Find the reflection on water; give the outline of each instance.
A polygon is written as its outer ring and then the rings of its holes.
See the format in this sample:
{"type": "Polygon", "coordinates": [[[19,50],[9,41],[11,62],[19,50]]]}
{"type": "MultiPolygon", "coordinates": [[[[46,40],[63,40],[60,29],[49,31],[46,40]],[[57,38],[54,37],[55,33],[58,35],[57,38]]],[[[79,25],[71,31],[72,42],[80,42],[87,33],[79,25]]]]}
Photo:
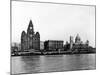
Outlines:
{"type": "Polygon", "coordinates": [[[83,54],[79,55],[54,55],[38,56],[22,56],[12,57],[12,62],[11,60],[12,64],[12,74],[23,73],[33,73],[44,72],[59,71],[67,71],[76,70],[91,69],[95,69],[95,54],[83,54]]]}

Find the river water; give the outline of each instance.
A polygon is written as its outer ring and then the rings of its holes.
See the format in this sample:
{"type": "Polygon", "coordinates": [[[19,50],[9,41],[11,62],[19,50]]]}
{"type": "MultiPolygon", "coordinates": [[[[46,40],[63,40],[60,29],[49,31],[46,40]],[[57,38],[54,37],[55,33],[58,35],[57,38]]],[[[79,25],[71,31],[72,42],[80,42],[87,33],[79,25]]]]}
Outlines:
{"type": "Polygon", "coordinates": [[[11,72],[12,74],[27,73],[32,73],[47,72],[61,71],[65,71],[80,70],[85,70],[94,69],[96,68],[95,63],[96,65],[95,56],[96,58],[95,54],[77,54],[75,55],[54,55],[38,56],[19,56],[11,57],[11,72]]]}

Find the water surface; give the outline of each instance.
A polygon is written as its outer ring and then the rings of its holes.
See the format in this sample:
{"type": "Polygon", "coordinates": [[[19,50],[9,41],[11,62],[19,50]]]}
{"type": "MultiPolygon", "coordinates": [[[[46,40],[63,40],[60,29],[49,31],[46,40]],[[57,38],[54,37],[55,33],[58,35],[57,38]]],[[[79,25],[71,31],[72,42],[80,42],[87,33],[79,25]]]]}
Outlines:
{"type": "Polygon", "coordinates": [[[33,73],[46,72],[61,71],[65,71],[80,70],[95,69],[96,66],[95,65],[96,61],[95,63],[95,54],[83,54],[79,55],[81,54],[78,54],[74,55],[54,55],[38,56],[18,56],[10,58],[12,59],[11,61],[12,65],[11,69],[12,67],[12,72],[11,72],[12,74],[25,73],[33,73]]]}

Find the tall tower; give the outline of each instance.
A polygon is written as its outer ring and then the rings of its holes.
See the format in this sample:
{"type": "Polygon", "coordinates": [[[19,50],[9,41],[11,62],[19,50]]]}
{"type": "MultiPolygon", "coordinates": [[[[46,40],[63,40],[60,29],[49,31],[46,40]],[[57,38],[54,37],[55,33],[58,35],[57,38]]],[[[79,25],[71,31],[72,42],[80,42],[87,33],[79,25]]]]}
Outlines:
{"type": "Polygon", "coordinates": [[[35,34],[34,30],[32,20],[30,20],[27,30],[27,32],[26,34],[24,30],[22,33],[21,38],[21,44],[22,50],[35,50],[33,51],[37,50],[40,50],[40,36],[39,32],[36,32],[35,34]]]}
{"type": "Polygon", "coordinates": [[[22,51],[27,50],[27,35],[25,31],[23,31],[21,35],[21,49],[22,51]]]}
{"type": "Polygon", "coordinates": [[[27,37],[28,41],[28,49],[33,49],[33,41],[32,43],[33,39],[34,32],[33,27],[32,20],[30,20],[29,25],[27,31],[27,35],[28,39],[27,37]]]}
{"type": "Polygon", "coordinates": [[[34,32],[32,20],[30,20],[29,25],[27,31],[27,35],[31,37],[33,36],[34,32]]]}
{"type": "Polygon", "coordinates": [[[34,47],[36,50],[40,50],[40,36],[39,32],[36,32],[35,36],[33,41],[35,41],[34,46],[34,47]]]}
{"type": "Polygon", "coordinates": [[[70,36],[70,49],[72,49],[73,45],[73,38],[74,37],[70,36]]]}

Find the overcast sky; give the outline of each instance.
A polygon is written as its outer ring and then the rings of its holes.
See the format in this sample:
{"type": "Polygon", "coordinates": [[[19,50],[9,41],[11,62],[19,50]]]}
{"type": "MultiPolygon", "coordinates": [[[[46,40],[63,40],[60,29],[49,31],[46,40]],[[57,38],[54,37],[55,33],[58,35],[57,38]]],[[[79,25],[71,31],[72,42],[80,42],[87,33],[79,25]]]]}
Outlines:
{"type": "Polygon", "coordinates": [[[79,37],[80,35],[82,41],[85,42],[87,40],[89,40],[91,46],[95,47],[95,7],[93,6],[88,6],[70,5],[56,4],[42,3],[28,2],[24,2],[12,1],[12,42],[18,42],[18,44],[21,40],[21,34],[24,29],[26,33],[29,23],[30,19],[32,20],[34,27],[34,31],[37,32],[37,30],[40,34],[40,39],[41,41],[50,40],[58,40],[69,41],[69,39],[70,35],[74,37],[75,40],[76,35],[79,34],[79,37]]]}

